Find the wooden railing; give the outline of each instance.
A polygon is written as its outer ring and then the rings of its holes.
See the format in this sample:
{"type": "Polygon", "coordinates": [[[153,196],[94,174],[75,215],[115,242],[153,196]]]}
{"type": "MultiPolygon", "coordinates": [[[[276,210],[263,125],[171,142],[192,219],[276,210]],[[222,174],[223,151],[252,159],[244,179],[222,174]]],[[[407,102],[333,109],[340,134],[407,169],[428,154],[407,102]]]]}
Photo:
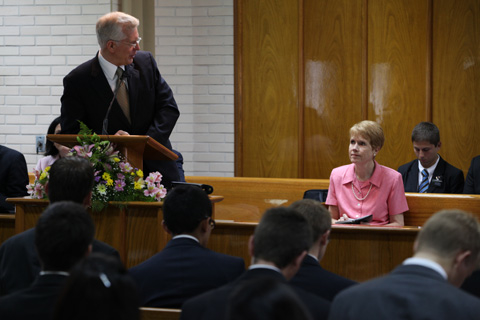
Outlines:
{"type": "MultiPolygon", "coordinates": [[[[264,211],[271,207],[281,205],[287,206],[297,200],[302,199],[305,191],[311,189],[328,189],[329,179],[293,179],[259,178],[215,177],[201,177],[187,176],[187,182],[208,184],[213,186],[215,194],[224,195],[224,200],[216,206],[215,219],[242,222],[258,222],[264,211]]],[[[474,213],[480,218],[480,195],[444,194],[430,194],[406,193],[409,210],[405,214],[405,226],[422,226],[429,217],[436,212],[443,209],[459,209],[474,213]]]]}

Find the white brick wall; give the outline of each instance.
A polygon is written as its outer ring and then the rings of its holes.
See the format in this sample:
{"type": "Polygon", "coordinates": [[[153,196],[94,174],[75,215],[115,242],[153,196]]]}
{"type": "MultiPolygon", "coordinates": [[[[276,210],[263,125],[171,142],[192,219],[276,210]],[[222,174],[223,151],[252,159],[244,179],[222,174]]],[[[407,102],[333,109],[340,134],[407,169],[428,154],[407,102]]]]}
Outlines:
{"type": "MultiPolygon", "coordinates": [[[[156,0],[155,6],[156,20],[156,57],[160,71],[174,91],[181,115],[171,139],[174,147],[184,154],[186,175],[233,176],[234,165],[233,144],[233,0],[156,0]]],[[[29,172],[43,155],[35,155],[35,135],[44,135],[50,122],[60,113],[60,98],[63,91],[62,79],[70,70],[93,56],[97,50],[94,26],[99,16],[118,7],[118,0],[0,0],[0,143],[25,154],[29,172]]]]}
{"type": "Polygon", "coordinates": [[[174,147],[184,155],[184,168],[187,175],[233,176],[234,171],[233,70],[233,0],[157,0],[155,4],[156,8],[156,57],[160,71],[172,88],[181,112],[181,115],[171,139],[174,147]]]}

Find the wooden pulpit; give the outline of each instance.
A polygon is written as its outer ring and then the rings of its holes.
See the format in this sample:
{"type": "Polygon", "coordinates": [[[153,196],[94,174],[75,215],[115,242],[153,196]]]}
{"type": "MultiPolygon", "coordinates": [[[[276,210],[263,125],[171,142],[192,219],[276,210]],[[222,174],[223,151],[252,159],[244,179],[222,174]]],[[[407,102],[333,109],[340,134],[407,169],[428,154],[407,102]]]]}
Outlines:
{"type": "MultiPolygon", "coordinates": [[[[143,170],[143,160],[175,160],[179,157],[169,149],[149,136],[141,135],[98,135],[101,140],[107,140],[115,144],[118,151],[125,156],[126,160],[134,167],[143,170]]],[[[77,135],[67,134],[48,134],[47,139],[51,141],[71,148],[72,147],[79,144],[77,140],[77,135]]]]}

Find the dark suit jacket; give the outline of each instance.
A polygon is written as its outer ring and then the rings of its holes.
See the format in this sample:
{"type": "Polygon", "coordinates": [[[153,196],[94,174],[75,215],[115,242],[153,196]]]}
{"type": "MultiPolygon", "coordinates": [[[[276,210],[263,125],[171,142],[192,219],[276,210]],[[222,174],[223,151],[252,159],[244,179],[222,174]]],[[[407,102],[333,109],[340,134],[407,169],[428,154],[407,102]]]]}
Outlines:
{"type": "MultiPolygon", "coordinates": [[[[169,138],[179,116],[179,111],[170,88],[160,74],[153,56],[148,52],[138,51],[131,65],[124,66],[127,76],[131,121],[131,125],[121,110],[119,104],[115,101],[109,114],[108,133],[113,135],[120,129],[126,131],[132,135],[148,135],[171,150],[169,138]]],[[[63,80],[64,90],[61,100],[61,121],[62,133],[76,134],[79,130],[78,120],[82,121],[91,129],[99,135],[102,131],[103,123],[109,104],[113,97],[113,93],[99,63],[98,53],[96,57],[82,64],[69,73],[63,80]]],[[[144,162],[144,170],[146,174],[156,170],[161,172],[166,186],[169,187],[169,181],[175,181],[179,179],[174,161],[166,161],[150,160],[144,162]]]]}
{"type": "Polygon", "coordinates": [[[336,294],[346,288],[357,283],[356,282],[333,273],[322,268],[318,261],[314,258],[308,255],[307,255],[303,261],[301,267],[295,276],[290,280],[290,284],[319,296],[327,300],[332,301],[336,294]]]}
{"type": "Polygon", "coordinates": [[[469,168],[465,182],[463,193],[468,194],[480,194],[480,156],[477,156],[472,159],[471,164],[469,168]]]}
{"type": "Polygon", "coordinates": [[[53,312],[56,301],[61,292],[61,288],[67,277],[62,275],[52,275],[41,275],[30,287],[4,297],[0,298],[0,314],[2,320],[29,320],[33,319],[38,320],[51,320],[53,316],[53,312]]]}
{"type": "Polygon", "coordinates": [[[477,297],[478,298],[480,298],[480,270],[476,270],[467,278],[465,280],[461,287],[463,290],[477,297]]]}
{"type": "Polygon", "coordinates": [[[28,195],[26,186],[29,184],[28,172],[26,162],[23,154],[17,151],[0,145],[0,213],[14,213],[14,206],[11,204],[6,202],[6,198],[17,197],[22,197],[28,195]]]}
{"type": "MultiPolygon", "coordinates": [[[[181,320],[224,320],[226,314],[229,295],[240,285],[244,282],[253,279],[258,279],[268,277],[273,278],[282,283],[287,283],[283,275],[274,270],[263,268],[249,270],[234,282],[217,289],[205,293],[201,295],[186,301],[182,307],[181,320]]],[[[330,302],[296,287],[292,287],[306,307],[310,312],[314,319],[326,319],[330,308],[330,302]]]]}
{"type": "MultiPolygon", "coordinates": [[[[35,247],[35,229],[31,228],[6,240],[0,247],[0,296],[6,295],[27,288],[38,278],[41,268],[37,253],[35,247]]],[[[99,252],[108,255],[114,256],[120,259],[118,252],[112,247],[100,241],[94,240],[92,247],[92,252],[99,252]]]]}
{"type": "Polygon", "coordinates": [[[401,265],[388,275],[353,286],[339,293],[333,301],[329,319],[413,319],[431,320],[470,319],[478,319],[480,314],[480,300],[473,296],[453,286],[432,269],[416,265],[401,265]]]}
{"type": "Polygon", "coordinates": [[[223,285],[234,280],[244,272],[245,268],[243,259],[215,252],[204,247],[194,240],[185,238],[178,238],[170,241],[163,250],[144,262],[130,269],[130,273],[138,284],[142,306],[155,307],[180,308],[184,301],[199,294],[223,285]]]}
{"type": "MultiPolygon", "coordinates": [[[[463,172],[448,163],[440,157],[440,159],[434,171],[432,179],[428,188],[427,193],[463,193],[464,177],[463,172]]],[[[405,192],[418,192],[418,176],[419,172],[418,167],[418,160],[414,160],[399,167],[398,171],[402,174],[405,192]]]]}

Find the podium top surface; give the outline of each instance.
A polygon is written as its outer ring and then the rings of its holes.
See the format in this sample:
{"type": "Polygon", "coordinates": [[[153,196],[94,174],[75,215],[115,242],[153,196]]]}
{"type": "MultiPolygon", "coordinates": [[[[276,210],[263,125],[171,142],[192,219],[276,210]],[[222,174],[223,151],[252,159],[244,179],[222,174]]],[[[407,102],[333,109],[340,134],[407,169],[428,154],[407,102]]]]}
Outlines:
{"type": "MultiPolygon", "coordinates": [[[[175,160],[179,157],[169,149],[149,136],[143,135],[98,135],[101,140],[107,140],[115,144],[120,148],[133,151],[142,154],[144,159],[149,160],[175,160]]],[[[55,142],[68,147],[72,147],[79,144],[77,140],[78,135],[70,134],[48,134],[47,139],[53,142],[55,142]]]]}

